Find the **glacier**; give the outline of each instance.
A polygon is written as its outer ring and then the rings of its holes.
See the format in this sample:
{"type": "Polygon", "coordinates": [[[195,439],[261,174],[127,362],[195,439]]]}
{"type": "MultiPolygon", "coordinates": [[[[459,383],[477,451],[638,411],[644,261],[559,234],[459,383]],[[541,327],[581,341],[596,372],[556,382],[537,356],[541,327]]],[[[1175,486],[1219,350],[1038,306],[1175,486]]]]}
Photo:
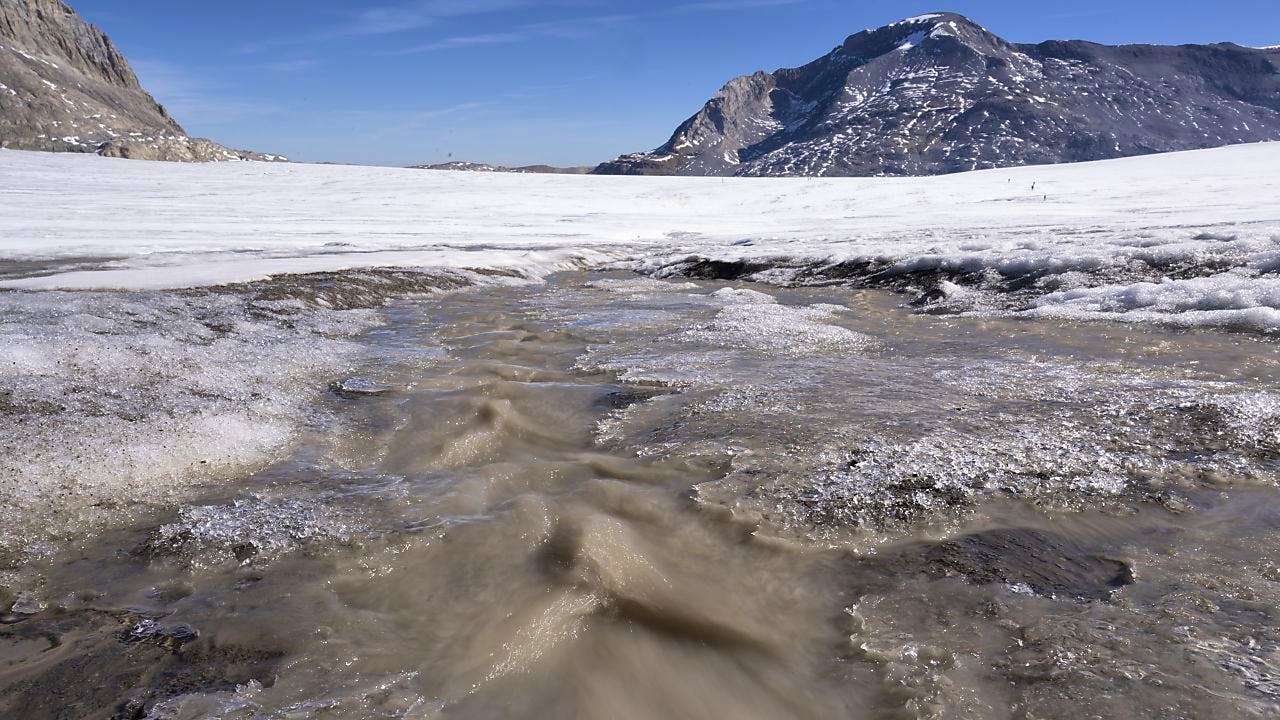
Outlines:
{"type": "Polygon", "coordinates": [[[856,273],[902,278],[908,290],[936,288],[948,300],[950,286],[1003,290],[990,277],[1018,287],[1018,302],[995,303],[994,309],[1067,317],[1144,320],[1280,331],[1276,292],[1259,289],[1275,281],[1280,258],[1280,144],[1266,143],[1098,162],[992,170],[925,178],[627,178],[454,173],[412,169],[294,164],[150,165],[90,156],[0,151],[0,287],[25,290],[166,289],[215,286],[289,274],[392,267],[502,270],[534,279],[559,270],[611,264],[658,275],[678,275],[695,259],[749,266],[745,279],[779,283],[856,280],[856,273]]]}
{"type": "Polygon", "coordinates": [[[0,680],[0,710],[58,703],[87,671],[102,679],[83,695],[139,717],[500,716],[517,697],[529,717],[573,713],[601,698],[638,716],[699,715],[842,717],[870,708],[903,717],[980,716],[1010,698],[1036,717],[1148,717],[1175,702],[1196,717],[1274,717],[1280,625],[1257,610],[1280,605],[1276,488],[1280,458],[1278,145],[1258,145],[1127,160],[915,179],[755,179],[547,176],[255,163],[171,165],[0,150],[0,621],[12,666],[0,680]],[[653,712],[651,687],[688,690],[653,712]]]}
{"type": "MultiPolygon", "coordinates": [[[[1056,322],[1102,319],[1182,327],[1211,327],[1274,335],[1280,328],[1280,144],[1258,144],[1129,159],[917,178],[811,179],[556,176],[252,162],[198,165],[133,162],[90,155],[0,151],[0,448],[0,549],[42,554],[32,535],[56,539],[118,518],[121,508],[173,502],[195,483],[245,475],[289,451],[300,428],[315,420],[316,393],[370,363],[356,337],[381,323],[377,311],[389,298],[497,284],[535,283],[558,271],[607,268],[660,278],[719,278],[786,286],[874,286],[898,291],[921,312],[1034,318],[1056,322]]],[[[723,337],[723,344],[804,353],[789,342],[857,351],[869,342],[857,334],[818,323],[831,309],[751,306],[738,291],[713,322],[689,330],[690,338],[723,337]]]]}

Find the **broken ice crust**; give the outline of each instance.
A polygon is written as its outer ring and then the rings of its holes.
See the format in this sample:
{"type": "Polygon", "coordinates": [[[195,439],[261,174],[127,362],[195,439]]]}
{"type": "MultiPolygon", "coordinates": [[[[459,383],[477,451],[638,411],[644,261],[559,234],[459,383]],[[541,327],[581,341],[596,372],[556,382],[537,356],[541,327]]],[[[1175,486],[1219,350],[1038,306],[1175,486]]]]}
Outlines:
{"type": "Polygon", "coordinates": [[[203,480],[240,474],[261,466],[289,443],[294,427],[315,411],[310,407],[316,378],[345,367],[360,352],[352,337],[377,322],[371,313],[325,311],[290,302],[256,301],[229,295],[180,296],[156,293],[5,293],[0,296],[4,320],[0,322],[0,424],[4,447],[0,457],[0,517],[0,549],[6,555],[22,552],[33,537],[51,538],[82,531],[135,505],[165,502],[203,480]]]}
{"type": "MultiPolygon", "coordinates": [[[[756,289],[724,288],[708,294],[682,292],[688,307],[707,306],[712,314],[705,320],[676,322],[665,353],[653,352],[651,339],[594,345],[577,361],[581,370],[609,372],[643,393],[613,409],[597,426],[596,440],[608,448],[621,443],[644,458],[716,457],[726,474],[693,489],[698,506],[729,509],[770,532],[836,542],[901,535],[926,527],[953,530],[991,502],[1020,501],[1054,512],[1073,513],[1102,508],[1120,513],[1150,502],[1180,513],[1187,505],[1176,489],[1272,483],[1280,433],[1278,396],[1270,390],[1243,392],[1235,382],[1166,374],[1154,367],[1112,365],[1099,361],[1114,344],[1094,328],[1070,328],[1069,348],[1094,348],[1093,362],[1046,361],[1028,353],[976,360],[952,345],[947,354],[905,350],[900,334],[876,332],[876,320],[825,303],[785,304],[756,289]]],[[[933,329],[946,344],[951,323],[922,320],[911,325],[914,343],[933,329]]],[[[774,291],[795,298],[839,296],[840,291],[774,291]]],[[[968,328],[1003,335],[1008,323],[974,324],[968,328]]],[[[1146,329],[1145,338],[1177,337],[1165,329],[1146,329]]],[[[1269,347],[1267,339],[1248,338],[1242,345],[1269,347]]],[[[1233,343],[1228,336],[1209,334],[1206,341],[1233,343]]],[[[619,312],[634,318],[638,310],[629,306],[619,312]]]]}
{"type": "Polygon", "coordinates": [[[1274,334],[1280,333],[1280,275],[1276,275],[1280,253],[1280,234],[1246,238],[1198,233],[1189,238],[1107,241],[1088,246],[1026,242],[1011,246],[972,244],[915,248],[909,241],[875,255],[856,255],[857,250],[833,244],[828,249],[836,253],[823,257],[749,255],[728,253],[649,259],[632,266],[657,278],[683,277],[756,282],[787,287],[840,287],[893,289],[912,298],[908,304],[920,312],[939,314],[1002,314],[1070,320],[1103,320],[1158,323],[1190,328],[1206,327],[1274,334]]]}
{"type": "Polygon", "coordinates": [[[712,320],[687,332],[685,336],[689,341],[791,356],[835,354],[862,351],[876,344],[870,337],[823,321],[832,320],[847,309],[836,305],[818,304],[802,307],[793,307],[777,304],[772,297],[754,291],[724,288],[711,295],[725,305],[712,320]]]}
{"type": "Polygon", "coordinates": [[[383,387],[351,373],[368,360],[358,336],[383,323],[378,309],[390,299],[454,290],[482,281],[507,282],[512,277],[465,272],[393,270],[290,276],[257,283],[181,292],[0,292],[0,569],[42,551],[46,542],[78,536],[107,524],[118,524],[138,510],[172,506],[212,480],[243,476],[267,465],[287,450],[301,426],[324,421],[322,397],[334,384],[365,396],[383,387]]]}
{"type": "Polygon", "coordinates": [[[354,529],[339,513],[317,502],[297,498],[277,499],[255,497],[220,506],[183,506],[176,521],[157,527],[149,538],[145,549],[148,555],[157,558],[177,557],[193,566],[214,565],[225,562],[265,562],[310,543],[326,541],[345,541],[354,529]]]}

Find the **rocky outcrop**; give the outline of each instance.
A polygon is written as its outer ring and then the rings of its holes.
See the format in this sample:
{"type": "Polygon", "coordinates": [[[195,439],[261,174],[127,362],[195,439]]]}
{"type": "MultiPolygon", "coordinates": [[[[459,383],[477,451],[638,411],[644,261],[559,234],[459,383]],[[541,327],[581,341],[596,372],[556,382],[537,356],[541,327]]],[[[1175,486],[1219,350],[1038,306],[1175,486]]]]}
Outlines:
{"type": "Polygon", "coordinates": [[[558,167],[546,165],[533,165],[510,167],[463,161],[453,161],[445,163],[410,166],[414,169],[445,170],[452,171],[532,174],[588,174],[594,169],[590,167],[558,167]]]}
{"type": "Polygon", "coordinates": [[[183,161],[284,158],[228,149],[209,140],[193,139],[142,87],[128,62],[103,31],[88,23],[62,0],[0,0],[0,147],[29,150],[80,152],[98,152],[108,156],[183,161]]]}
{"type": "Polygon", "coordinates": [[[66,65],[87,76],[116,86],[139,90],[139,82],[126,60],[102,31],[86,22],[64,3],[57,0],[6,0],[0,3],[0,35],[17,47],[41,56],[61,58],[66,65]]]}
{"type": "Polygon", "coordinates": [[[927,175],[986,168],[1092,160],[1280,139],[1280,51],[1227,44],[1167,46],[1136,45],[1115,47],[1080,41],[1054,41],[1033,45],[1011,44],[958,14],[933,13],[853,35],[828,54],[803,67],[741,77],[730,82],[697,113],[678,127],[668,142],[653,151],[623,156],[596,168],[597,174],[737,175],[752,176],[927,175]]]}
{"type": "Polygon", "coordinates": [[[209,162],[243,160],[270,162],[285,162],[288,158],[278,155],[231,149],[206,139],[175,136],[166,137],[120,140],[112,140],[101,144],[97,150],[98,154],[108,157],[131,159],[188,162],[209,162]]]}

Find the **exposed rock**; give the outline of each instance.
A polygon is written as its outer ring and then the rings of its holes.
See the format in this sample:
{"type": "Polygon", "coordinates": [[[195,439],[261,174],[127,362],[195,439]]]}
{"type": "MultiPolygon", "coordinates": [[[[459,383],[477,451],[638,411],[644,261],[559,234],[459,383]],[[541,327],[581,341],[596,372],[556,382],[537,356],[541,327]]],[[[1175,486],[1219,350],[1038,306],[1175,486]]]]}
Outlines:
{"type": "Polygon", "coordinates": [[[34,593],[28,591],[17,594],[9,610],[10,613],[26,616],[39,614],[47,608],[47,602],[34,593]]]}
{"type": "Polygon", "coordinates": [[[230,161],[234,160],[277,161],[286,161],[282,156],[230,149],[206,139],[183,137],[168,137],[152,139],[130,140],[112,140],[99,145],[97,152],[103,156],[131,159],[192,162],[230,161]]]}
{"type": "Polygon", "coordinates": [[[249,639],[203,638],[198,630],[182,622],[160,622],[157,617],[129,609],[83,607],[28,619],[20,623],[0,626],[0,645],[8,652],[0,700],[0,717],[28,720],[63,720],[67,718],[114,718],[175,717],[153,711],[161,702],[190,693],[231,691],[260,677],[271,677],[284,659],[283,642],[267,635],[249,639]]]}
{"type": "Polygon", "coordinates": [[[391,392],[392,387],[362,376],[355,376],[331,383],[331,389],[340,396],[352,398],[384,395],[391,392]]]}
{"type": "Polygon", "coordinates": [[[803,67],[734,78],[696,114],[681,124],[667,143],[651,152],[626,155],[597,167],[597,174],[643,174],[773,176],[925,175],[999,167],[1093,160],[1280,139],[1280,51],[1228,44],[1168,46],[1136,45],[1113,47],[1081,41],[1052,41],[1034,45],[1011,44],[960,15],[938,12],[855,34],[828,54],[803,67]]]}
{"type": "Polygon", "coordinates": [[[473,172],[485,172],[531,174],[589,174],[594,169],[590,167],[557,167],[546,165],[533,165],[514,167],[509,167],[462,161],[452,161],[447,163],[411,166],[415,169],[442,170],[473,172]]]}
{"type": "Polygon", "coordinates": [[[149,642],[166,649],[175,650],[199,638],[200,634],[198,630],[186,623],[161,623],[152,618],[142,617],[121,633],[120,637],[123,642],[130,643],[149,642]]]}
{"type": "Polygon", "coordinates": [[[961,576],[973,584],[1004,584],[1015,592],[1062,598],[1109,599],[1115,591],[1135,581],[1133,571],[1125,562],[1107,557],[1066,538],[1036,530],[1021,528],[1007,528],[983,531],[935,543],[921,543],[903,548],[900,560],[904,565],[918,564],[923,572],[933,577],[961,576]]]}
{"type": "Polygon", "coordinates": [[[0,148],[68,152],[95,152],[114,157],[179,161],[243,160],[285,160],[281,157],[228,149],[209,140],[192,138],[142,87],[128,62],[102,30],[88,23],[62,0],[0,0],[0,148]]]}

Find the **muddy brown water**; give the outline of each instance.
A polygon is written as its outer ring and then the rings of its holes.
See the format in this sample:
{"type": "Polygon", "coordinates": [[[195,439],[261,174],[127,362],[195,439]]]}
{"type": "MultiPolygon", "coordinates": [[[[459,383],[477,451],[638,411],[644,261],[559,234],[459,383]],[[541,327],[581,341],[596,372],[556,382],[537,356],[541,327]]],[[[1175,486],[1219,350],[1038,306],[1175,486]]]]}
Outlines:
{"type": "Polygon", "coordinates": [[[1276,344],[1262,337],[1132,327],[912,315],[897,295],[839,290],[786,290],[574,273],[540,286],[484,289],[390,307],[386,326],[370,333],[369,383],[324,396],[329,418],[308,428],[291,456],[256,476],[208,489],[199,500],[64,549],[44,566],[46,608],[5,614],[0,630],[0,716],[18,718],[1183,718],[1274,717],[1280,710],[1280,498],[1277,494],[1276,344]]]}

